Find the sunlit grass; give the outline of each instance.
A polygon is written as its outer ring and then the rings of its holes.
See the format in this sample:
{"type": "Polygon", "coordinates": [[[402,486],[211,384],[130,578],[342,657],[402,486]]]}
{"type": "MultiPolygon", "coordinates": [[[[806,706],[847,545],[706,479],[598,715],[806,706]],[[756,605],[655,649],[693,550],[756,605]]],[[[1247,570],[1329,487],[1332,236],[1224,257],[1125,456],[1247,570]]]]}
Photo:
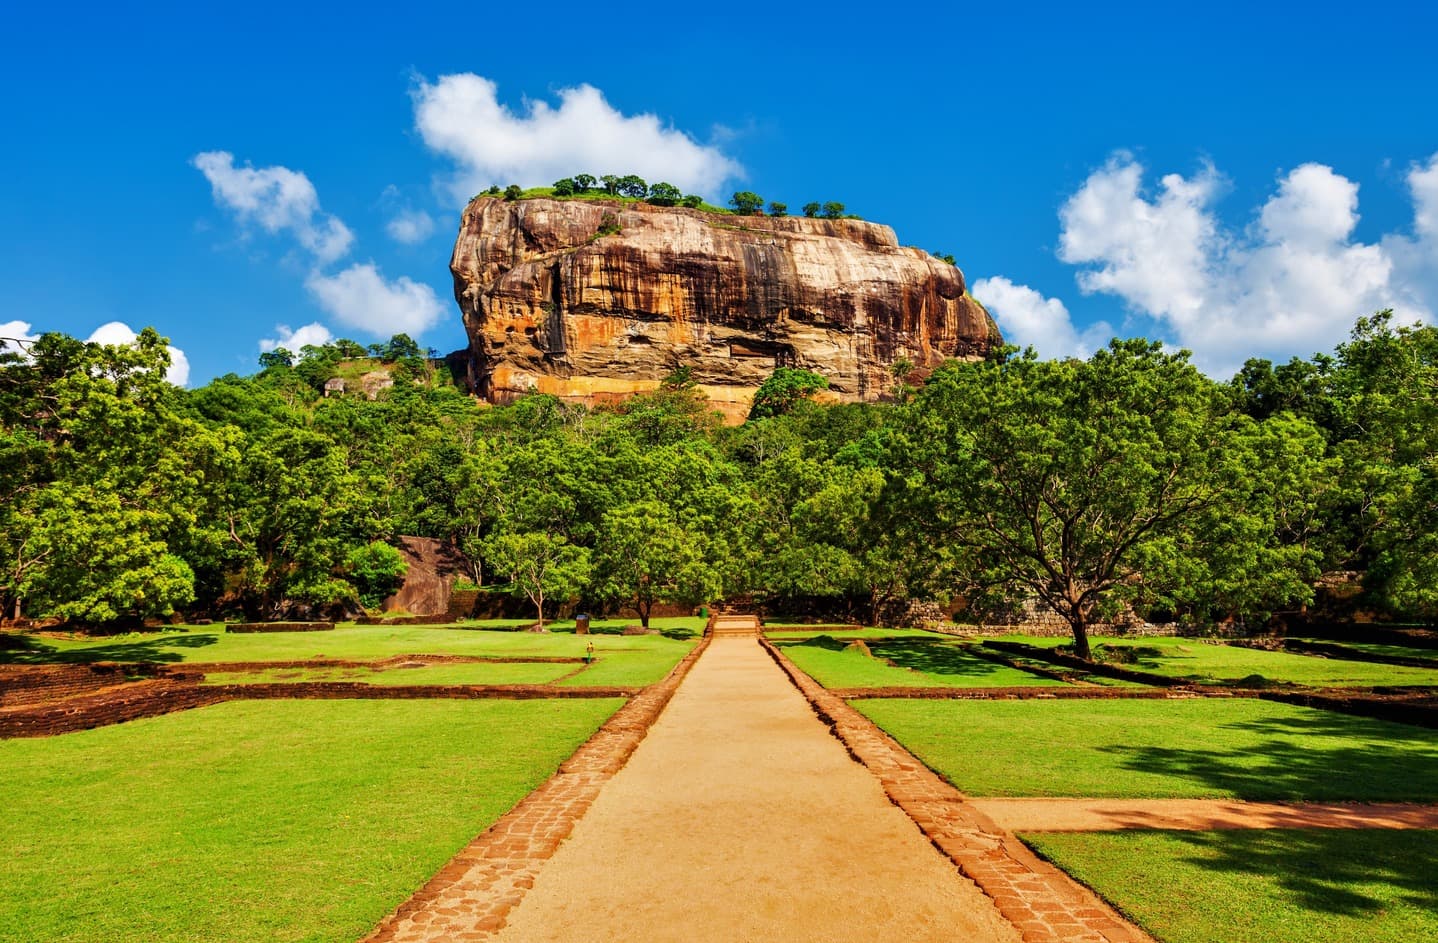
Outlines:
{"type": "Polygon", "coordinates": [[[1024,840],[1105,897],[1164,943],[1351,943],[1403,943],[1438,939],[1438,831],[1320,830],[1254,830],[1198,832],[1142,831],[1025,835],[1024,840]]]}
{"type": "Polygon", "coordinates": [[[79,943],[288,940],[353,942],[424,882],[460,848],[541,782],[623,702],[616,699],[568,700],[283,701],[237,702],[46,739],[0,741],[0,770],[4,771],[5,811],[0,837],[0,942],[64,941],[79,943]]]}
{"type": "Polygon", "coordinates": [[[1180,700],[984,701],[859,700],[853,705],[967,794],[978,796],[1030,796],[1438,801],[1438,732],[1418,727],[1252,699],[1197,698],[1180,700]]]}

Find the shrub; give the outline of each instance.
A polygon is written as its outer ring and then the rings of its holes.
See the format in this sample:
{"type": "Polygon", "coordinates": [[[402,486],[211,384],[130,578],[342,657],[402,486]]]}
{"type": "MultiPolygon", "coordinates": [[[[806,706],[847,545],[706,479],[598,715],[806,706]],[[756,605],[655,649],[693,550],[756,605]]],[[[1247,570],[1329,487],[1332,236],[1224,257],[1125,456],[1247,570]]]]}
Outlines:
{"type": "Polygon", "coordinates": [[[843,217],[846,209],[845,204],[838,202],[831,201],[823,204],[821,211],[821,215],[826,218],[835,219],[843,217]]]}
{"type": "Polygon", "coordinates": [[[754,215],[759,212],[764,204],[763,198],[750,191],[740,191],[734,193],[731,198],[730,203],[737,215],[754,215]]]}
{"type": "Polygon", "coordinates": [[[817,202],[805,203],[802,208],[802,212],[806,217],[813,218],[817,216],[822,206],[817,202]]]}
{"type": "Polygon", "coordinates": [[[783,217],[787,215],[787,203],[771,201],[768,208],[768,215],[775,217],[783,217]]]}
{"type": "Polygon", "coordinates": [[[360,602],[367,608],[379,607],[384,598],[392,594],[402,585],[407,569],[407,563],[399,550],[381,541],[373,541],[363,546],[354,548],[347,556],[346,565],[347,574],[358,590],[360,602]]]}
{"type": "Polygon", "coordinates": [[[659,182],[650,187],[647,202],[661,206],[675,206],[683,197],[682,192],[675,186],[666,182],[659,182]]]}
{"type": "Polygon", "coordinates": [[[555,196],[570,196],[577,192],[576,181],[572,178],[563,178],[553,183],[553,191],[555,196]]]}
{"type": "Polygon", "coordinates": [[[515,201],[519,199],[522,194],[522,189],[517,185],[512,184],[505,188],[503,194],[505,201],[515,201]]]}

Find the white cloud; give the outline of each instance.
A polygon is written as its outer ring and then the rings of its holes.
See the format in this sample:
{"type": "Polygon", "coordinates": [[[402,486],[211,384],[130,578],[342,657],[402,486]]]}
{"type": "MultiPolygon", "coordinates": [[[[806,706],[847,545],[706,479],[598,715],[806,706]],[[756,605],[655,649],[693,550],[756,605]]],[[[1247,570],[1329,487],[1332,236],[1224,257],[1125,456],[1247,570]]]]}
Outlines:
{"type": "Polygon", "coordinates": [[[16,320],[0,323],[0,354],[19,354],[23,356],[27,356],[24,344],[38,340],[38,335],[32,334],[32,325],[28,322],[16,320]]]}
{"type": "Polygon", "coordinates": [[[1438,313],[1438,153],[1434,153],[1426,165],[1413,164],[1406,178],[1415,209],[1413,235],[1389,234],[1382,241],[1382,247],[1393,260],[1396,280],[1410,307],[1438,313]]]}
{"type": "Polygon", "coordinates": [[[316,190],[305,174],[280,166],[256,168],[248,164],[236,168],[233,154],[221,151],[199,153],[191,162],[210,181],[215,202],[231,209],[242,222],[256,224],[272,235],[288,230],[322,264],[333,262],[348,253],[354,235],[338,218],[322,212],[316,190]]]}
{"type": "Polygon", "coordinates": [[[338,321],[376,336],[388,336],[398,333],[420,334],[434,324],[443,313],[443,306],[431,287],[402,276],[394,282],[387,282],[373,263],[354,265],[330,277],[315,270],[307,279],[306,286],[318,303],[338,321]]]}
{"type": "Polygon", "coordinates": [[[263,352],[268,352],[282,347],[292,353],[298,353],[305,345],[323,346],[335,338],[328,328],[317,322],[313,322],[293,331],[286,325],[276,325],[277,337],[261,339],[258,348],[263,352]]]}
{"type": "Polygon", "coordinates": [[[458,167],[452,190],[460,201],[493,184],[547,185],[560,178],[582,172],[597,175],[634,173],[652,182],[667,181],[688,192],[716,195],[721,183],[742,173],[740,165],[716,148],[699,145],[684,132],[666,126],[653,114],[624,115],[609,104],[599,90],[587,84],[558,90],[558,108],[544,101],[527,101],[524,115],[517,115],[498,101],[496,83],[471,72],[442,76],[433,84],[421,77],[412,92],[417,130],[429,148],[454,160],[458,167]]]}
{"type": "Polygon", "coordinates": [[[401,209],[386,223],[386,230],[392,239],[405,244],[414,244],[424,241],[435,231],[435,221],[428,213],[421,210],[401,209]]]}
{"type": "MultiPolygon", "coordinates": [[[[1143,192],[1144,168],[1128,154],[1118,154],[1092,175],[1061,208],[1061,260],[1086,267],[1076,276],[1082,292],[1114,294],[1173,334],[1178,343],[1195,351],[1195,361],[1216,375],[1227,375],[1248,356],[1286,357],[1330,349],[1345,337],[1357,317],[1391,306],[1402,320],[1425,318],[1433,311],[1432,296],[1399,272],[1392,247],[1353,241],[1358,218],[1358,185],[1325,166],[1309,162],[1284,175],[1248,230],[1236,233],[1222,227],[1212,207],[1222,183],[1217,171],[1207,166],[1191,179],[1173,173],[1162,177],[1157,195],[1143,192]]],[[[1426,233],[1438,233],[1438,167],[1415,168],[1409,179],[1418,211],[1416,240],[1400,240],[1411,256],[1421,251],[1426,233]]]]}
{"type": "MultiPolygon", "coordinates": [[[[126,324],[117,320],[101,325],[87,338],[87,342],[110,346],[133,345],[138,337],[137,333],[126,324]]],[[[166,380],[177,386],[187,386],[190,370],[190,365],[183,351],[173,346],[166,346],[172,362],[166,373],[166,380]]]]}
{"type": "Polygon", "coordinates": [[[1070,314],[1063,302],[1056,298],[1046,298],[1032,288],[1014,283],[1006,277],[997,276],[976,280],[971,287],[972,294],[985,305],[998,323],[1006,342],[1021,347],[1031,346],[1043,356],[1053,358],[1075,357],[1086,358],[1109,341],[1115,334],[1107,322],[1098,322],[1079,332],[1072,323],[1070,314]]]}

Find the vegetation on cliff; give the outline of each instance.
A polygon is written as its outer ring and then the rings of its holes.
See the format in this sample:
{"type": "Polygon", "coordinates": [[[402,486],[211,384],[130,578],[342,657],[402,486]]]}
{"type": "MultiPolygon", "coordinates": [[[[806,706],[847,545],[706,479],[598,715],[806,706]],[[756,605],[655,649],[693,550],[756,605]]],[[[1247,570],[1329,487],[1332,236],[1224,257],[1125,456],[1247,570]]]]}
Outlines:
{"type": "Polygon", "coordinates": [[[403,533],[449,539],[468,559],[477,582],[511,581],[551,610],[557,597],[645,613],[657,602],[697,603],[745,593],[797,607],[847,605],[862,619],[906,598],[965,598],[978,611],[1037,596],[1070,620],[1080,641],[1086,624],[1128,607],[1141,615],[1206,622],[1232,617],[1252,621],[1308,601],[1320,570],[1365,570],[1367,603],[1402,617],[1438,616],[1438,414],[1438,328],[1395,328],[1385,313],[1363,320],[1335,354],[1278,366],[1253,360],[1228,384],[1204,378],[1182,356],[1143,341],[1118,342],[1086,361],[1041,361],[1007,347],[983,362],[952,362],[891,403],[827,405],[810,400],[804,376],[778,375],[774,406],[739,426],[725,428],[682,368],[657,391],[591,410],[539,394],[491,408],[423,375],[367,395],[324,396],[309,363],[337,353],[321,348],[296,361],[273,357],[254,377],[227,376],[192,391],[164,383],[165,341],[150,330],[133,346],[106,347],[51,333],[0,365],[0,592],[7,614],[101,623],[186,612],[264,617],[373,601],[395,578],[393,557],[377,547],[403,533]],[[546,553],[556,561],[550,581],[525,576],[546,553]]]}

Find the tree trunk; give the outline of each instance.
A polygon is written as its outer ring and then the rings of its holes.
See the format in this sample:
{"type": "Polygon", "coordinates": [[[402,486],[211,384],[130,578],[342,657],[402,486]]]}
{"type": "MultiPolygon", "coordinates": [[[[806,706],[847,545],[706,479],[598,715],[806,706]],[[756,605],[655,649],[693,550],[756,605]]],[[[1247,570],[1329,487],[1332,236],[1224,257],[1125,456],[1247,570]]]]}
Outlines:
{"type": "Polygon", "coordinates": [[[1087,661],[1092,660],[1087,628],[1087,618],[1082,614],[1070,617],[1070,624],[1074,639],[1074,647],[1076,656],[1087,661]]]}
{"type": "Polygon", "coordinates": [[[637,611],[640,617],[642,627],[647,630],[649,628],[650,616],[653,604],[653,600],[644,600],[640,599],[636,607],[637,611]]]}
{"type": "Polygon", "coordinates": [[[535,630],[541,633],[544,629],[543,608],[544,598],[542,592],[537,598],[531,597],[536,604],[537,612],[537,618],[535,630]]]}

